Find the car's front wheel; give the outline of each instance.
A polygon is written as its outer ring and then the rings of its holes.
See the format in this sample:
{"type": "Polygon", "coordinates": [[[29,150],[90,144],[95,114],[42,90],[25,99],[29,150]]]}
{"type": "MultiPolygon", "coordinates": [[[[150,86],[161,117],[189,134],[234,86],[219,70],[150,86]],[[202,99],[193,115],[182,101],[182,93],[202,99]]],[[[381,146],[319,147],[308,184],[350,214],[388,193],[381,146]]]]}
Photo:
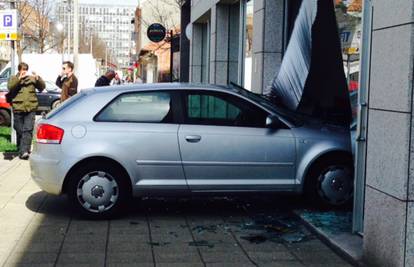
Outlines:
{"type": "Polygon", "coordinates": [[[310,199],[324,205],[335,206],[341,206],[351,203],[353,198],[354,182],[352,163],[348,160],[330,160],[317,165],[313,170],[308,178],[305,189],[307,194],[310,199]]]}
{"type": "Polygon", "coordinates": [[[68,186],[68,193],[70,201],[76,210],[83,216],[94,219],[103,219],[115,217],[122,212],[131,194],[127,183],[129,179],[124,171],[114,164],[110,164],[107,162],[91,162],[81,167],[74,171],[70,178],[68,186]]]}

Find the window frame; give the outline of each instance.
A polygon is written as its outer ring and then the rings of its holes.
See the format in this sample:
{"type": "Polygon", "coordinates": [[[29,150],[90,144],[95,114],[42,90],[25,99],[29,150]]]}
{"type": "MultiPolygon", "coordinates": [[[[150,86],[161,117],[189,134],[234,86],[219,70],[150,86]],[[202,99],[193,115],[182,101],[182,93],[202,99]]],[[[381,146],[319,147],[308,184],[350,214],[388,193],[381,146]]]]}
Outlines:
{"type": "MultiPolygon", "coordinates": [[[[182,116],[179,123],[186,125],[214,126],[217,127],[227,127],[250,128],[265,129],[270,128],[265,125],[262,127],[249,126],[241,125],[226,125],[208,124],[192,123],[188,122],[187,103],[187,96],[193,94],[199,94],[213,96],[224,96],[225,101],[239,108],[239,106],[234,104],[235,101],[230,100],[233,98],[241,102],[246,102],[251,106],[259,110],[268,116],[272,116],[273,114],[256,103],[236,94],[234,94],[227,92],[212,90],[202,90],[204,89],[199,90],[195,89],[196,90],[183,90],[181,93],[181,110],[182,116]]],[[[222,97],[218,97],[222,99],[222,97]]]]}
{"type": "Polygon", "coordinates": [[[181,120],[182,116],[181,112],[180,112],[178,107],[182,107],[180,103],[181,99],[178,92],[175,90],[164,90],[145,90],[139,91],[123,92],[117,95],[102,108],[99,110],[93,118],[93,121],[97,123],[126,123],[147,124],[179,124],[181,120]],[[128,95],[144,93],[166,93],[170,94],[171,103],[172,121],[170,122],[160,122],[138,121],[124,121],[104,120],[98,119],[102,112],[121,97],[128,95]]]}

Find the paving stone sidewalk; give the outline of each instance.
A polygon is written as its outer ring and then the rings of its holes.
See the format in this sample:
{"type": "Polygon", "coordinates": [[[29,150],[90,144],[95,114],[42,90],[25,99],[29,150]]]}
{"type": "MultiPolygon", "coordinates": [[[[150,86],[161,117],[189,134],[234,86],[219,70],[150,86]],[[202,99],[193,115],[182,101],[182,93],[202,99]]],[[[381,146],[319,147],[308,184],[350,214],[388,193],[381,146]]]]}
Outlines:
{"type": "Polygon", "coordinates": [[[52,196],[41,191],[31,180],[29,162],[17,159],[11,161],[0,160],[0,266],[198,266],[339,266],[350,266],[293,219],[290,212],[284,208],[285,204],[277,199],[263,200],[250,200],[226,198],[206,198],[166,199],[160,198],[136,200],[131,203],[131,211],[123,218],[106,221],[90,221],[84,220],[73,214],[64,197],[52,196]]]}

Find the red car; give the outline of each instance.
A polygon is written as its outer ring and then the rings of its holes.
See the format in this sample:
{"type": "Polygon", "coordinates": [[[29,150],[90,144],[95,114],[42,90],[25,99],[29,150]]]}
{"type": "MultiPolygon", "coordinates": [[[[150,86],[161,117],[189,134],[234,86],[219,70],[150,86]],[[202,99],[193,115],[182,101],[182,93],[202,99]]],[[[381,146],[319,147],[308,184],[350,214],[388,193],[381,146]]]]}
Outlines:
{"type": "Polygon", "coordinates": [[[0,126],[10,126],[11,120],[11,108],[10,104],[6,102],[6,100],[5,96],[7,92],[3,91],[0,91],[0,126]]]}

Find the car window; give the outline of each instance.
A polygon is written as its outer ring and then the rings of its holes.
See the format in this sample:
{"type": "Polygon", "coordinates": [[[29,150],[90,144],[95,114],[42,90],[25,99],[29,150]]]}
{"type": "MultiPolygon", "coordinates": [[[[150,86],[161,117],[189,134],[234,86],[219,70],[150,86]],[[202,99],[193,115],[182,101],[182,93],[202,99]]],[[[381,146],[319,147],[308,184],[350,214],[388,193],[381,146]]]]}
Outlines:
{"type": "Polygon", "coordinates": [[[0,91],[5,92],[3,91],[8,91],[7,85],[7,81],[0,81],[0,91]]]}
{"type": "Polygon", "coordinates": [[[98,114],[95,119],[96,121],[117,122],[132,122],[155,123],[173,123],[173,111],[171,105],[171,94],[167,92],[158,92],[145,92],[122,94],[115,99],[98,114]]]}
{"type": "Polygon", "coordinates": [[[9,66],[4,72],[0,74],[0,78],[7,79],[11,76],[11,69],[9,66]]]}
{"type": "Polygon", "coordinates": [[[185,119],[185,123],[190,124],[213,125],[251,127],[265,127],[266,117],[268,116],[267,112],[240,98],[229,94],[214,92],[189,92],[186,96],[185,102],[186,106],[185,119]]]}

